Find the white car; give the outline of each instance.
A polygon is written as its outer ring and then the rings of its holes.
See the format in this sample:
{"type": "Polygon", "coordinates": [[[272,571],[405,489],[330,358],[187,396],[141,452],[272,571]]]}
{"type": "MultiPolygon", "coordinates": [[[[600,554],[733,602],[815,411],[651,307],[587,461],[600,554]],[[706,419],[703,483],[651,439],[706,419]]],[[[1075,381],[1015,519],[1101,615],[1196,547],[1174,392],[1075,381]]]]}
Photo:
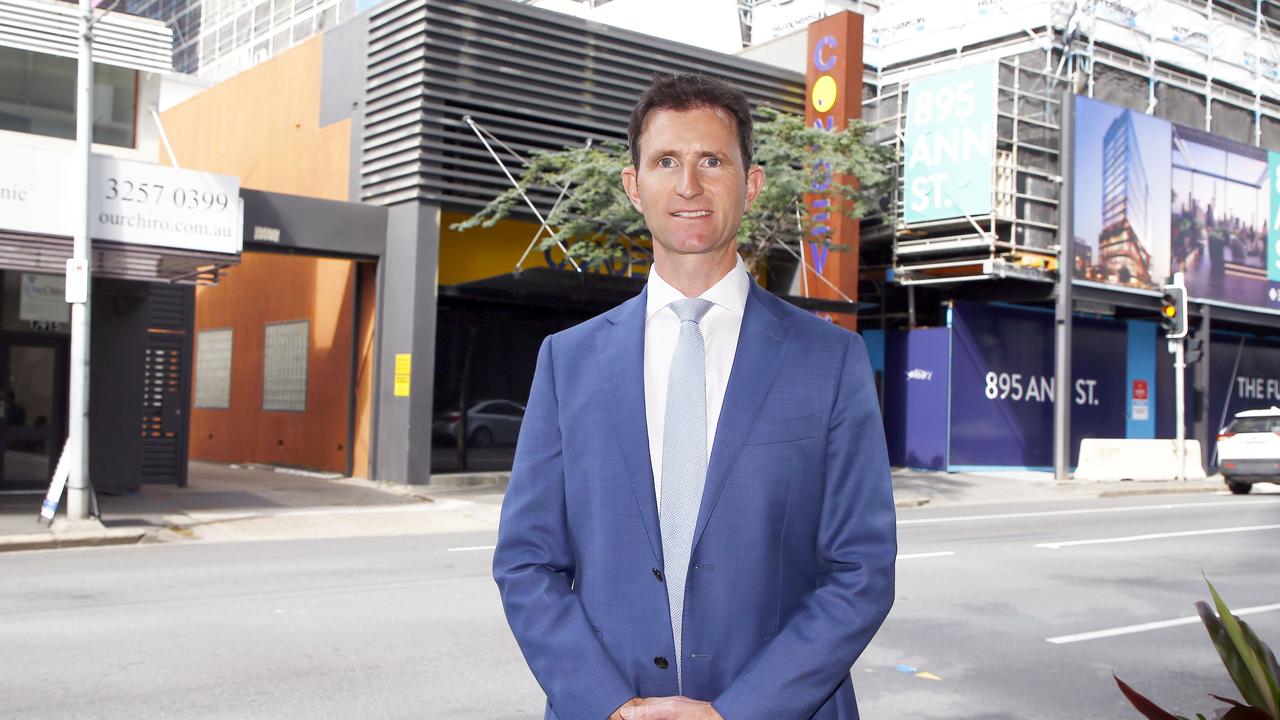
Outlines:
{"type": "Polygon", "coordinates": [[[1269,409],[1244,411],[1236,414],[1230,424],[1217,435],[1217,449],[1219,460],[1219,468],[1230,490],[1237,495],[1249,493],[1254,482],[1271,482],[1280,483],[1280,407],[1273,406],[1269,409]]]}

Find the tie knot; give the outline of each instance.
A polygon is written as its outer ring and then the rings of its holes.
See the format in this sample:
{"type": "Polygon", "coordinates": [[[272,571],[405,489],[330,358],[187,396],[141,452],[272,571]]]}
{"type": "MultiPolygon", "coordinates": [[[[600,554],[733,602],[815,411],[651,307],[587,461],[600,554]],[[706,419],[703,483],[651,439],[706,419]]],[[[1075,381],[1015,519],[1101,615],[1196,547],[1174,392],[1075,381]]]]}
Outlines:
{"type": "Polygon", "coordinates": [[[711,301],[700,298],[685,298],[685,299],[674,301],[669,305],[681,322],[691,321],[697,323],[701,320],[713,305],[711,301]]]}

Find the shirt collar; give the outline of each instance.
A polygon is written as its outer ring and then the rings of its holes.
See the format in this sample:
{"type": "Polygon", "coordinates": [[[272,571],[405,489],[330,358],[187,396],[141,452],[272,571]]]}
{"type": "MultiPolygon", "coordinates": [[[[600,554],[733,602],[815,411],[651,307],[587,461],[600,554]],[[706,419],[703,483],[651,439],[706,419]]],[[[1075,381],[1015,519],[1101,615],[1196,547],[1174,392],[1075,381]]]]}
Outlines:
{"type": "MultiPolygon", "coordinates": [[[[714,303],[718,306],[739,315],[743,315],[751,281],[741,256],[737,256],[735,267],[709,289],[699,296],[714,303]]],[[[648,276],[647,287],[646,318],[650,318],[655,314],[677,300],[687,297],[668,283],[661,277],[656,268],[651,266],[648,276]]]]}

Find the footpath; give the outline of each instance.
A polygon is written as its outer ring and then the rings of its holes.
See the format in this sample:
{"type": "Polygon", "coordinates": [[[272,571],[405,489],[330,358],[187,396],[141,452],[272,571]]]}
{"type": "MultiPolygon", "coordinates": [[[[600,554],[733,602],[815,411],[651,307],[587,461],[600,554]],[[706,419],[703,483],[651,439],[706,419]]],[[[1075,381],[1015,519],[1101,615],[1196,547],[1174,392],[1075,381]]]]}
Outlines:
{"type": "MultiPolygon", "coordinates": [[[[36,520],[44,492],[0,493],[0,552],[100,545],[173,542],[213,542],[427,534],[495,530],[508,473],[447,474],[433,476],[430,485],[402,485],[260,466],[242,466],[192,462],[187,487],[151,486],[123,495],[100,495],[101,521],[75,524],[60,516],[50,527],[36,520]]],[[[901,470],[894,473],[895,502],[903,514],[914,508],[1011,502],[1029,502],[1123,496],[1224,492],[1220,478],[1191,482],[1056,483],[1048,472],[948,473],[901,470]]],[[[1274,486],[1261,485],[1255,492],[1274,486]]]]}

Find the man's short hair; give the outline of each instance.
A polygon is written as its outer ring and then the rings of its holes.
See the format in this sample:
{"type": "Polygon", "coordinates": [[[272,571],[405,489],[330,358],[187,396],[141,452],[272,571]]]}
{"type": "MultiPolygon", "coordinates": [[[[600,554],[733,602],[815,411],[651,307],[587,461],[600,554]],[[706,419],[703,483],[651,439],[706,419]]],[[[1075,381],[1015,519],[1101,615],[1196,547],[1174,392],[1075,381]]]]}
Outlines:
{"type": "Polygon", "coordinates": [[[735,121],[744,169],[750,166],[753,158],[753,123],[747,98],[741,90],[723,81],[701,74],[683,73],[674,75],[655,74],[651,83],[638,100],[630,116],[628,135],[632,163],[638,169],[640,165],[640,136],[648,115],[655,110],[667,110],[682,111],[705,108],[725,110],[735,121]]]}

